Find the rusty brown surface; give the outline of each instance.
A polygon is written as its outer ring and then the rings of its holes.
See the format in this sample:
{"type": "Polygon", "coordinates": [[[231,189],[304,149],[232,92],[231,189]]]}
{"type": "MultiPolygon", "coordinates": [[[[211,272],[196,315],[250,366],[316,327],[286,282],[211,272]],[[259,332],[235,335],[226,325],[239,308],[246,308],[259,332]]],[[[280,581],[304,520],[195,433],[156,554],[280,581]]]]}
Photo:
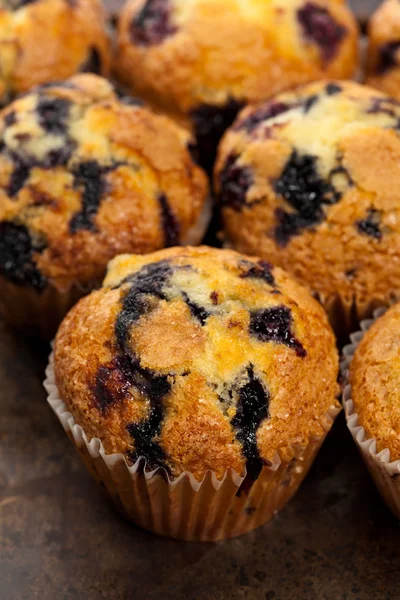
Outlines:
{"type": "MultiPolygon", "coordinates": [[[[400,527],[379,497],[345,427],[343,416],[339,418],[308,477],[297,496],[272,522],[252,534],[217,545],[190,544],[157,538],[124,522],[90,479],[58,422],[47,405],[41,384],[48,348],[10,332],[0,321],[0,600],[22,600],[36,598],[43,600],[234,600],[391,600],[397,597],[400,527]]],[[[362,16],[375,2],[362,0],[353,2],[362,16]]]]}
{"type": "Polygon", "coordinates": [[[386,508],[376,491],[345,427],[343,417],[339,419],[298,495],[271,523],[249,535],[217,545],[176,542],[155,537],[124,522],[90,479],[55,417],[47,405],[41,383],[48,349],[13,334],[0,324],[0,600],[24,600],[34,598],[45,600],[159,600],[218,600],[222,599],[281,600],[383,600],[396,598],[400,531],[398,524],[386,508]]]}
{"type": "Polygon", "coordinates": [[[359,19],[363,21],[367,20],[369,15],[381,4],[381,0],[349,0],[349,3],[357,15],[359,19]]]}

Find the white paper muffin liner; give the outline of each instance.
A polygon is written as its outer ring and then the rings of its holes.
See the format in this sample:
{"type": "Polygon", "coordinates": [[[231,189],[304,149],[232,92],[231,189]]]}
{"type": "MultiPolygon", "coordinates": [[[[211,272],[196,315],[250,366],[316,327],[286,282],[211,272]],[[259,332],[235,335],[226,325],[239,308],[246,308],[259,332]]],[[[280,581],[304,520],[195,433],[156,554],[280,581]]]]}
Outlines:
{"type": "Polygon", "coordinates": [[[191,473],[185,472],[172,481],[165,470],[160,468],[149,472],[145,468],[145,458],[140,458],[131,466],[122,454],[107,454],[99,438],[89,440],[84,431],[77,423],[60,397],[54,374],[52,354],[47,368],[44,386],[48,393],[48,402],[95,480],[107,491],[120,511],[131,521],[143,528],[163,536],[186,540],[207,541],[216,541],[241,535],[262,525],[284,506],[297,490],[308,471],[340,408],[333,405],[321,421],[323,432],[321,436],[311,438],[306,446],[292,446],[293,458],[287,461],[281,460],[277,454],[271,466],[264,466],[259,477],[248,492],[239,489],[245,478],[239,475],[231,468],[220,480],[209,470],[201,481],[197,481],[191,473]]]}
{"type": "Polygon", "coordinates": [[[349,367],[358,346],[365,334],[375,321],[385,313],[388,308],[380,308],[374,311],[372,319],[365,320],[360,323],[360,330],[350,336],[351,343],[343,348],[342,373],[345,379],[345,385],[343,395],[343,403],[347,425],[352,436],[358,447],[362,457],[377,487],[388,505],[396,516],[400,520],[400,460],[391,461],[390,450],[386,448],[378,452],[376,439],[367,437],[365,430],[359,423],[359,418],[352,399],[352,388],[348,382],[349,374],[349,367]]]}

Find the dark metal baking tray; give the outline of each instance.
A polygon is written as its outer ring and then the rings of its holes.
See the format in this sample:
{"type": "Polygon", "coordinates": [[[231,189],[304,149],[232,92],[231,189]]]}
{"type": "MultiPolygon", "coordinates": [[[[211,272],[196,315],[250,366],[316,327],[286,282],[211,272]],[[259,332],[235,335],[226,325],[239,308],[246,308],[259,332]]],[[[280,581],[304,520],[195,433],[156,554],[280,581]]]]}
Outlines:
{"type": "MultiPolygon", "coordinates": [[[[45,400],[42,380],[49,346],[16,335],[0,322],[0,600],[99,600],[387,600],[400,598],[398,575],[400,531],[398,525],[376,491],[340,416],[300,491],[288,506],[266,526],[246,536],[215,545],[178,542],[159,538],[125,523],[90,478],[45,400]]],[[[377,2],[355,2],[362,12],[377,2]]]]}

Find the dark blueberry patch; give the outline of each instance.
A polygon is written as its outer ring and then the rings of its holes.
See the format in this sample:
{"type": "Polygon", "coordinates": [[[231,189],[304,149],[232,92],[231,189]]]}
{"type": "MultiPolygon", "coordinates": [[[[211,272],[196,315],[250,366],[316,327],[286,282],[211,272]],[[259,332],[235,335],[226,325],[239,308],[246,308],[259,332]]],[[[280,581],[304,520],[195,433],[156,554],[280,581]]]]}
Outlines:
{"type": "Polygon", "coordinates": [[[330,205],[339,201],[341,196],[329,182],[321,178],[317,171],[317,157],[309,155],[300,155],[294,150],[280,177],[275,183],[275,192],[280,195],[296,210],[293,214],[281,209],[277,209],[276,214],[278,225],[275,232],[275,236],[279,244],[286,245],[292,236],[299,234],[303,228],[308,228],[321,222],[324,218],[323,205],[330,205]]]}
{"type": "Polygon", "coordinates": [[[76,144],[73,140],[67,139],[66,140],[61,147],[51,150],[47,154],[43,162],[37,162],[37,167],[48,168],[46,169],[53,168],[59,166],[65,166],[69,161],[76,147],[76,144]]]}
{"type": "Polygon", "coordinates": [[[16,196],[18,193],[24,186],[30,175],[31,170],[34,165],[29,159],[24,159],[21,157],[14,157],[15,165],[10,178],[7,189],[8,195],[12,197],[16,196]]]}
{"type": "Polygon", "coordinates": [[[219,175],[221,189],[219,198],[221,205],[230,207],[239,212],[246,204],[246,195],[249,189],[253,184],[253,177],[249,168],[237,165],[238,156],[230,154],[227,159],[224,166],[219,175]]]}
{"type": "Polygon", "coordinates": [[[335,83],[328,83],[326,87],[326,91],[327,95],[331,96],[339,94],[342,90],[342,87],[339,85],[335,83]]]}
{"type": "Polygon", "coordinates": [[[257,310],[251,313],[249,330],[251,335],[255,336],[259,341],[266,342],[274,342],[283,344],[294,350],[298,356],[303,358],[306,356],[306,352],[300,341],[296,338],[291,329],[293,322],[292,315],[290,309],[284,306],[277,306],[269,308],[257,310]]]}
{"type": "Polygon", "coordinates": [[[272,273],[273,268],[271,264],[265,261],[260,260],[258,263],[252,263],[249,261],[241,260],[239,264],[240,268],[244,269],[239,276],[242,278],[249,278],[258,279],[262,280],[271,286],[275,286],[275,280],[272,273]]]}
{"type": "Polygon", "coordinates": [[[219,299],[219,297],[218,292],[214,291],[210,294],[210,298],[212,302],[214,305],[218,305],[219,299]]]}
{"type": "Polygon", "coordinates": [[[149,396],[151,401],[160,402],[167,395],[168,395],[171,389],[171,385],[168,380],[168,377],[164,375],[157,375],[149,369],[141,367],[138,361],[132,361],[132,369],[134,385],[144,395],[149,396]]]}
{"type": "Polygon", "coordinates": [[[151,470],[158,467],[162,467],[169,471],[169,469],[165,463],[166,454],[158,442],[154,440],[154,437],[159,434],[161,427],[163,416],[162,408],[160,404],[156,404],[151,410],[149,419],[138,423],[132,423],[127,426],[127,430],[135,442],[135,449],[129,456],[132,462],[136,462],[137,458],[143,457],[146,459],[148,468],[151,470]]]}
{"type": "Polygon", "coordinates": [[[299,233],[301,229],[305,228],[309,226],[308,222],[296,213],[289,213],[278,207],[275,212],[276,221],[278,222],[274,235],[276,240],[279,245],[283,246],[287,245],[291,238],[299,233]]]}
{"type": "Polygon", "coordinates": [[[33,258],[35,252],[42,252],[45,247],[45,243],[34,243],[28,230],[25,226],[8,221],[4,221],[0,223],[0,271],[2,275],[17,285],[29,285],[40,291],[46,287],[47,283],[47,279],[37,268],[33,258]]]}
{"type": "Polygon", "coordinates": [[[7,3],[7,8],[9,8],[9,10],[16,10],[20,8],[34,3],[38,1],[39,0],[7,0],[6,5],[7,3]]]}
{"type": "Polygon", "coordinates": [[[378,61],[376,67],[376,73],[379,75],[384,75],[391,70],[396,67],[400,64],[397,58],[397,54],[400,49],[400,41],[394,41],[383,44],[379,50],[378,57],[378,61]]]}
{"type": "Polygon", "coordinates": [[[130,328],[140,317],[150,311],[157,301],[166,298],[162,290],[172,274],[172,265],[166,260],[144,266],[136,273],[123,280],[131,285],[122,300],[122,308],[116,320],[115,331],[117,342],[124,357],[124,377],[130,386],[134,386],[143,395],[149,399],[150,406],[147,418],[139,423],[132,423],[127,426],[127,430],[134,440],[135,450],[130,453],[130,459],[134,461],[142,456],[146,458],[149,467],[153,468],[163,466],[168,472],[168,467],[165,463],[165,453],[156,439],[160,432],[164,413],[163,404],[164,397],[168,395],[171,389],[171,385],[166,375],[158,375],[149,369],[141,367],[140,362],[127,345],[130,328]]]}
{"type": "Polygon", "coordinates": [[[304,106],[304,113],[308,113],[311,109],[317,102],[319,97],[318,96],[317,94],[309,96],[305,101],[304,106]]]}
{"type": "Polygon", "coordinates": [[[130,287],[123,299],[122,304],[122,309],[117,318],[115,329],[117,339],[122,349],[125,345],[130,327],[143,315],[147,313],[151,308],[151,296],[160,299],[164,299],[163,287],[169,279],[172,274],[172,268],[167,259],[156,263],[152,263],[143,267],[140,271],[129,277],[124,281],[130,283],[130,287]]]}
{"type": "Polygon", "coordinates": [[[15,111],[11,111],[6,115],[5,116],[3,120],[6,127],[9,127],[15,124],[16,122],[16,115],[15,111]]]}
{"type": "Polygon", "coordinates": [[[59,207],[58,206],[58,200],[45,192],[33,186],[29,188],[33,205],[38,206],[47,206],[55,208],[59,207]]]}
{"type": "Polygon", "coordinates": [[[141,107],[145,106],[145,102],[141,99],[136,97],[131,96],[127,94],[122,90],[117,87],[116,86],[115,91],[117,96],[120,101],[121,102],[126,105],[131,106],[141,107]]]}
{"type": "Polygon", "coordinates": [[[354,269],[350,269],[345,272],[346,277],[351,281],[353,280],[357,273],[357,269],[353,268],[354,269]]]}
{"type": "MultiPolygon", "coordinates": [[[[49,151],[42,161],[39,161],[35,158],[26,154],[12,152],[8,152],[14,164],[14,168],[11,175],[7,188],[7,192],[10,197],[16,196],[26,183],[30,176],[31,170],[36,167],[48,169],[67,164],[75,148],[75,143],[71,140],[67,139],[61,147],[49,151]]],[[[3,147],[1,150],[7,152],[7,148],[3,147]]],[[[23,142],[30,138],[24,137],[23,142]]]]}
{"type": "Polygon", "coordinates": [[[191,111],[190,115],[193,121],[197,143],[197,151],[199,158],[199,163],[211,174],[215,160],[217,148],[220,140],[225,131],[231,126],[243,104],[231,98],[225,105],[220,106],[204,104],[191,111]]]}
{"type": "Polygon", "coordinates": [[[278,116],[292,109],[295,106],[282,102],[271,102],[254,111],[245,118],[239,121],[235,127],[236,130],[245,129],[248,133],[252,133],[260,124],[267,120],[278,116]]]}
{"type": "Polygon", "coordinates": [[[106,186],[104,176],[109,169],[102,166],[94,160],[80,163],[75,168],[73,172],[74,178],[74,187],[83,187],[82,200],[82,207],[81,211],[75,214],[70,221],[70,230],[73,234],[82,229],[93,230],[95,229],[93,220],[96,215],[100,205],[104,191],[106,186]]]}
{"type": "Polygon", "coordinates": [[[39,100],[36,109],[40,126],[47,132],[53,134],[65,134],[67,127],[67,122],[71,101],[62,98],[42,96],[39,100]]]}
{"type": "Polygon", "coordinates": [[[31,141],[32,136],[30,133],[26,132],[22,133],[18,133],[14,135],[14,137],[18,142],[22,144],[28,142],[30,139],[31,141]]]}
{"type": "Polygon", "coordinates": [[[96,380],[92,390],[94,401],[98,409],[104,412],[111,406],[115,404],[123,401],[128,397],[129,392],[133,385],[133,380],[130,365],[130,361],[126,357],[118,356],[109,363],[105,365],[101,365],[98,369],[96,376],[96,380]]]}
{"type": "MultiPolygon", "coordinates": [[[[339,166],[335,167],[329,174],[328,180],[331,186],[335,189],[335,182],[336,178],[340,177],[344,177],[347,183],[347,186],[353,186],[354,182],[349,173],[347,169],[341,164],[339,166]]],[[[340,164],[344,158],[342,156],[338,156],[337,159],[340,164]]]]}
{"type": "Polygon", "coordinates": [[[341,43],[347,32],[346,28],[335,21],[327,9],[313,2],[307,2],[304,6],[297,11],[297,17],[303,31],[305,37],[319,46],[323,61],[327,63],[333,59],[337,52],[339,44],[341,43]]]}
{"type": "Polygon", "coordinates": [[[100,53],[95,47],[91,47],[87,58],[83,65],[81,65],[79,71],[83,73],[90,72],[98,75],[102,75],[102,62],[100,53]]]}
{"type": "Polygon", "coordinates": [[[199,305],[189,298],[189,297],[184,291],[182,294],[183,299],[187,305],[193,317],[199,321],[202,326],[204,326],[210,314],[205,308],[199,305]]]}
{"type": "Polygon", "coordinates": [[[246,465],[247,475],[253,483],[258,477],[262,469],[264,462],[260,456],[257,444],[257,431],[263,421],[269,417],[269,409],[270,395],[259,378],[255,375],[252,364],[247,368],[248,380],[238,391],[238,401],[235,415],[231,422],[236,431],[236,438],[242,443],[242,451],[247,460],[246,465]]]}
{"type": "Polygon", "coordinates": [[[395,118],[399,118],[400,114],[400,102],[394,99],[387,97],[376,97],[378,98],[373,98],[370,106],[367,111],[368,114],[385,114],[391,117],[395,118]]]}
{"type": "Polygon", "coordinates": [[[130,34],[132,42],[138,45],[147,46],[161,44],[167,38],[176,33],[177,28],[170,20],[170,16],[171,8],[169,0],[147,0],[141,10],[133,19],[130,26],[130,34]]]}
{"type": "Polygon", "coordinates": [[[141,457],[146,458],[148,469],[153,469],[158,467],[162,467],[169,471],[169,469],[165,462],[166,456],[165,452],[159,443],[154,439],[160,434],[164,413],[161,400],[151,402],[149,415],[147,419],[138,423],[132,423],[127,426],[128,433],[131,435],[135,443],[135,450],[130,453],[129,457],[133,463],[141,457]]]}
{"type": "Polygon", "coordinates": [[[170,206],[166,195],[162,193],[158,195],[158,200],[160,204],[161,214],[161,218],[162,226],[164,233],[164,243],[165,247],[169,247],[174,246],[179,244],[179,240],[180,228],[179,224],[170,206]]]}
{"type": "Polygon", "coordinates": [[[357,228],[360,233],[367,235],[379,241],[382,237],[382,233],[380,227],[380,213],[375,209],[369,209],[366,218],[358,221],[356,223],[357,228]]]}
{"type": "Polygon", "coordinates": [[[98,409],[104,412],[112,406],[129,398],[130,390],[134,387],[143,395],[148,397],[150,402],[149,414],[145,420],[138,423],[130,423],[127,428],[135,443],[135,450],[128,455],[132,461],[136,461],[139,457],[145,457],[150,468],[161,466],[167,468],[164,463],[165,454],[162,448],[154,439],[160,432],[163,416],[162,400],[170,391],[171,387],[166,376],[158,376],[148,369],[142,368],[137,360],[133,359],[129,356],[118,356],[108,364],[100,366],[96,375],[96,380],[92,390],[94,402],[98,409]]]}

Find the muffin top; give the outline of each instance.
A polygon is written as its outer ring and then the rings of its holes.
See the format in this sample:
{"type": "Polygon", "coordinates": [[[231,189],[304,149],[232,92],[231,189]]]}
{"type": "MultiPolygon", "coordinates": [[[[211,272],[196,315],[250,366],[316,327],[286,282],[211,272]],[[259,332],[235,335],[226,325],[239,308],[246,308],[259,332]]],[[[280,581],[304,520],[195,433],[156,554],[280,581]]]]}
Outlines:
{"type": "Polygon", "coordinates": [[[101,0],[0,0],[0,103],[4,104],[14,94],[27,91],[35,85],[51,81],[64,79],[79,71],[89,71],[99,74],[107,74],[110,66],[110,52],[109,41],[106,31],[106,20],[101,0]]]}
{"type": "Polygon", "coordinates": [[[374,323],[364,336],[356,350],[353,361],[350,366],[350,380],[355,411],[359,417],[359,424],[365,428],[367,438],[375,438],[377,442],[377,453],[389,448],[391,455],[391,461],[400,460],[400,404],[399,400],[400,382],[400,304],[396,304],[374,323]]]}
{"type": "Polygon", "coordinates": [[[284,459],[292,458],[294,444],[306,445],[311,435],[322,436],[326,413],[336,402],[338,361],[334,337],[322,308],[306,291],[283,272],[260,260],[231,251],[202,247],[165,249],[147,256],[119,256],[111,262],[103,287],[80,301],[69,313],[59,329],[55,344],[55,374],[61,397],[89,438],[99,437],[108,453],[121,452],[132,462],[145,456],[148,470],[163,466],[173,478],[188,470],[199,480],[209,468],[220,478],[229,467],[256,479],[264,464],[270,464],[277,452],[284,459]]]}
{"type": "Polygon", "coordinates": [[[244,109],[221,143],[215,177],[215,182],[222,208],[225,233],[230,241],[241,251],[258,254],[287,269],[317,292],[322,302],[329,307],[338,296],[350,306],[355,303],[363,317],[362,308],[373,298],[380,304],[387,302],[391,295],[400,292],[400,137],[400,103],[372,89],[350,82],[319,82],[279,96],[269,102],[244,109]]]}
{"type": "Polygon", "coordinates": [[[367,68],[367,83],[383,91],[400,100],[400,4],[399,0],[385,0],[379,7],[370,20],[368,28],[368,38],[369,42],[367,68]]]}
{"type": "Polygon", "coordinates": [[[217,106],[229,105],[232,101],[246,102],[264,99],[285,88],[323,76],[345,77],[353,74],[357,55],[356,48],[357,29],[354,18],[344,2],[320,0],[200,0],[129,0],[122,12],[119,25],[117,71],[126,82],[143,92],[153,95],[170,107],[185,113],[195,110],[206,111],[206,105],[217,106]]]}
{"type": "Polygon", "coordinates": [[[187,148],[188,134],[167,118],[156,114],[132,99],[125,102],[117,97],[111,84],[101,77],[88,75],[78,75],[63,83],[43,86],[10,104],[0,115],[0,275],[18,284],[32,286],[40,292],[50,283],[62,291],[72,283],[88,284],[102,279],[109,259],[122,252],[146,253],[184,241],[197,223],[208,193],[206,175],[195,165],[187,148]]]}

